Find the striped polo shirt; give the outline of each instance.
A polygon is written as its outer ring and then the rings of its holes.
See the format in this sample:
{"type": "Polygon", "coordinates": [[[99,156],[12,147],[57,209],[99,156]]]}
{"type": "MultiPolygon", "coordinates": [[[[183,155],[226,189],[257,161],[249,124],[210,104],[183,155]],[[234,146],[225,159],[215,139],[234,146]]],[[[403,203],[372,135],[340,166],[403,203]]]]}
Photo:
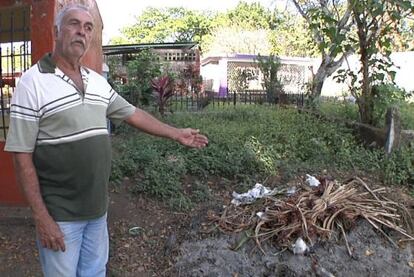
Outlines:
{"type": "Polygon", "coordinates": [[[10,115],[10,125],[5,147],[5,151],[33,153],[33,160],[39,180],[41,194],[51,216],[58,221],[67,221],[93,219],[106,214],[108,203],[108,195],[107,188],[109,180],[111,161],[111,149],[110,140],[107,128],[107,117],[117,125],[135,112],[135,108],[115,92],[103,77],[92,70],[82,67],[81,72],[84,85],[84,93],[78,90],[73,81],[60,70],[54,63],[50,54],[46,54],[37,64],[33,66],[23,75],[16,88],[12,99],[10,115]]]}

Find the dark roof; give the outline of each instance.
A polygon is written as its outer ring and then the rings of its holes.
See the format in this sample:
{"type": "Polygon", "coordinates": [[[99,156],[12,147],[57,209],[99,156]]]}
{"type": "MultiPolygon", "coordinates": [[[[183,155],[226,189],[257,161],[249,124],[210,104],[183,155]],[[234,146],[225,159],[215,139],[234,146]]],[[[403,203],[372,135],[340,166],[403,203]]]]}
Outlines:
{"type": "Polygon", "coordinates": [[[104,56],[105,55],[114,55],[132,53],[136,53],[144,49],[184,49],[182,50],[189,49],[193,49],[198,48],[198,44],[194,42],[179,42],[175,43],[158,43],[136,44],[113,45],[102,46],[104,56]]]}

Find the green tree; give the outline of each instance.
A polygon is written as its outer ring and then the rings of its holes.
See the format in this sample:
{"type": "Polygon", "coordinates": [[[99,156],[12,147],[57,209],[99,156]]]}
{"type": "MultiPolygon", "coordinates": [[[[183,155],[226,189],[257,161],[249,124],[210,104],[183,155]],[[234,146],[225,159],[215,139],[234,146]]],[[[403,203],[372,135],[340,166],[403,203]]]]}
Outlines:
{"type": "Polygon", "coordinates": [[[230,10],[223,15],[223,22],[225,26],[232,26],[236,25],[241,27],[247,30],[266,29],[266,30],[273,29],[276,23],[276,18],[272,12],[267,8],[257,2],[253,3],[248,3],[241,0],[235,8],[230,10]]]}
{"type": "MultiPolygon", "coordinates": [[[[351,7],[353,18],[356,24],[357,30],[358,53],[361,65],[360,74],[361,83],[359,87],[358,82],[354,82],[355,86],[352,91],[357,100],[361,122],[369,124],[374,124],[375,98],[376,90],[374,87],[383,83],[394,83],[395,72],[390,69],[393,64],[390,59],[394,34],[398,29],[403,19],[408,15],[414,13],[414,7],[412,1],[398,0],[349,0],[349,7],[351,7]]],[[[348,74],[356,81],[358,76],[348,70],[348,74]]]]}
{"type": "Polygon", "coordinates": [[[162,65],[158,59],[158,55],[154,54],[149,50],[144,50],[139,53],[131,60],[128,62],[127,67],[128,83],[122,88],[121,92],[126,99],[132,104],[136,106],[139,105],[149,105],[153,99],[152,94],[153,89],[152,86],[152,80],[157,77],[162,73],[162,65]]]}
{"type": "Polygon", "coordinates": [[[144,10],[142,14],[136,17],[136,23],[130,26],[123,28],[121,32],[124,38],[115,38],[111,42],[146,43],[179,42],[186,42],[190,41],[201,42],[204,36],[209,33],[212,15],[207,12],[199,12],[186,9],[182,7],[164,8],[153,8],[151,7],[144,10]]]}
{"type": "Polygon", "coordinates": [[[280,56],[311,57],[316,57],[319,53],[318,49],[312,38],[312,33],[310,32],[306,22],[301,16],[285,11],[276,13],[277,21],[278,22],[270,32],[269,36],[271,48],[271,53],[280,56]]]}
{"type": "Polygon", "coordinates": [[[271,50],[271,45],[269,39],[270,31],[262,29],[252,30],[247,30],[240,26],[236,25],[224,26],[215,28],[209,36],[209,38],[205,40],[201,47],[205,55],[210,55],[231,54],[235,53],[256,54],[256,53],[269,54],[271,50]]]}
{"type": "Polygon", "coordinates": [[[352,7],[341,0],[325,1],[327,0],[292,0],[292,2],[301,16],[305,19],[311,31],[315,43],[321,55],[322,61],[316,73],[314,74],[312,82],[310,85],[310,96],[314,99],[318,98],[321,94],[322,88],[325,80],[337,70],[341,65],[346,57],[353,52],[352,44],[350,44],[347,35],[351,27],[352,23],[351,19],[352,7]]]}
{"type": "Polygon", "coordinates": [[[392,64],[389,57],[391,53],[391,34],[396,30],[399,23],[408,13],[414,12],[414,7],[411,1],[389,0],[376,1],[372,0],[362,0],[360,1],[352,0],[352,6],[353,16],[357,26],[357,30],[362,78],[361,93],[356,95],[360,113],[361,121],[365,123],[372,124],[374,120],[374,97],[372,87],[376,81],[385,81],[385,74],[389,72],[390,81],[394,81],[395,73],[388,71],[392,64]],[[378,55],[381,49],[382,57],[378,55]]]}
{"type": "Polygon", "coordinates": [[[212,55],[236,53],[249,53],[254,54],[256,53],[269,54],[271,50],[270,37],[270,31],[277,24],[275,15],[268,9],[263,6],[259,3],[247,3],[241,0],[235,8],[223,13],[218,13],[212,20],[210,32],[203,41],[201,47],[204,54],[212,55]]]}

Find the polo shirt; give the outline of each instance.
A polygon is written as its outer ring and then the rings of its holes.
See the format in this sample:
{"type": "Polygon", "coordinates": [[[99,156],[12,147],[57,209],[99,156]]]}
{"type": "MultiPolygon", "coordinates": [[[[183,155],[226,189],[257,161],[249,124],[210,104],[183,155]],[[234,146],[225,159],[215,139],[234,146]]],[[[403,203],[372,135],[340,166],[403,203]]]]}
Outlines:
{"type": "Polygon", "coordinates": [[[69,221],[93,219],[106,214],[108,203],[108,187],[111,165],[111,148],[110,139],[107,127],[107,117],[117,125],[135,112],[135,107],[118,95],[101,75],[85,67],[81,67],[81,73],[84,85],[84,93],[78,90],[73,81],[58,68],[53,61],[50,54],[46,54],[39,62],[24,73],[15,90],[11,102],[9,130],[4,151],[33,153],[33,162],[38,176],[41,194],[48,211],[56,221],[69,221]]]}

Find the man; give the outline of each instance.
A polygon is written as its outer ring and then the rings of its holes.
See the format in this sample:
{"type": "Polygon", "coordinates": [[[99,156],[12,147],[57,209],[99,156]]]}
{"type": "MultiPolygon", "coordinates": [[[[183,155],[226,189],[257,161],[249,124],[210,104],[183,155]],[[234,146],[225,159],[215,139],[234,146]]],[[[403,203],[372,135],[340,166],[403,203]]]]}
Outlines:
{"type": "Polygon", "coordinates": [[[12,98],[10,127],[5,150],[12,152],[18,182],[21,186],[32,211],[35,224],[42,268],[45,276],[105,276],[105,268],[108,257],[108,237],[106,215],[108,202],[107,185],[109,178],[111,157],[109,136],[106,126],[106,117],[117,123],[123,121],[150,134],[168,138],[190,147],[201,148],[207,145],[208,140],[196,130],[174,128],[159,121],[145,112],[132,106],[119,96],[99,74],[80,65],[80,60],[88,48],[94,29],[92,17],[86,7],[73,4],[62,9],[55,19],[55,48],[52,54],[47,54],[23,75],[12,98]]]}

